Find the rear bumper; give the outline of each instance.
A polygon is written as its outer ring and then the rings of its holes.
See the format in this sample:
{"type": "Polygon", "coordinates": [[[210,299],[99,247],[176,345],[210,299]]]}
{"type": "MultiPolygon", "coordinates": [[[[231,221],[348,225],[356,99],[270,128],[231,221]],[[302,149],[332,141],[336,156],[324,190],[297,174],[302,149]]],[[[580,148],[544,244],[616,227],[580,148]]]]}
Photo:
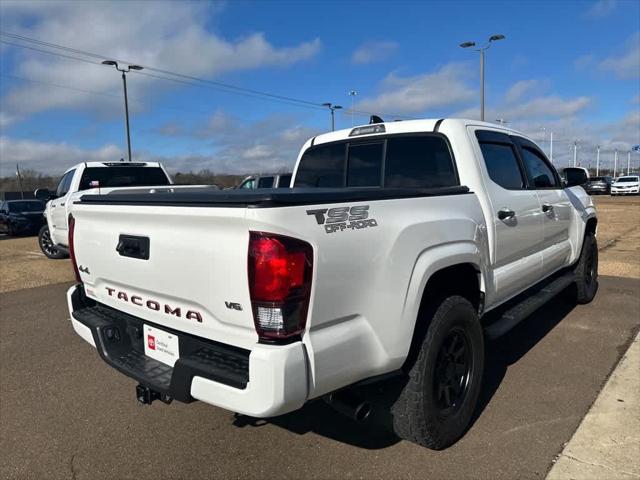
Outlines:
{"type": "Polygon", "coordinates": [[[303,343],[297,342],[282,346],[256,344],[252,350],[246,350],[175,331],[160,325],[156,327],[177,335],[180,343],[180,358],[173,367],[164,364],[144,355],[142,324],[155,325],[151,323],[97,303],[85,297],[80,284],[68,289],[67,299],[73,327],[77,334],[96,348],[104,361],[114,368],[144,385],[163,394],[184,402],[199,400],[232,411],[256,417],[274,416],[298,409],[304,404],[308,397],[307,358],[303,343]]]}

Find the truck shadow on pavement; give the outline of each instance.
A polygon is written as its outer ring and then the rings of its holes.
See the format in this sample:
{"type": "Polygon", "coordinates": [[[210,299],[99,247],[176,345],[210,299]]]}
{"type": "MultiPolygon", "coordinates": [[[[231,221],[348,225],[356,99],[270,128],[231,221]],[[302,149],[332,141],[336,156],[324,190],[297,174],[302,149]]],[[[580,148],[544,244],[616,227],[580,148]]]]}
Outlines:
{"type": "MultiPolygon", "coordinates": [[[[292,413],[268,419],[258,419],[242,415],[238,415],[233,422],[234,426],[241,428],[258,427],[269,424],[274,425],[300,435],[306,434],[311,432],[334,440],[361,448],[374,450],[389,447],[401,441],[392,431],[392,419],[390,408],[398,397],[406,380],[401,377],[358,388],[360,393],[373,404],[373,412],[365,422],[358,422],[337,412],[322,400],[311,401],[301,409],[292,413]]],[[[472,429],[474,424],[488,405],[502,383],[509,366],[516,363],[562,321],[577,305],[570,301],[569,291],[565,291],[500,338],[492,341],[485,340],[485,366],[482,390],[469,429],[472,429]]],[[[522,392],[523,396],[531,392],[522,392]]]]}

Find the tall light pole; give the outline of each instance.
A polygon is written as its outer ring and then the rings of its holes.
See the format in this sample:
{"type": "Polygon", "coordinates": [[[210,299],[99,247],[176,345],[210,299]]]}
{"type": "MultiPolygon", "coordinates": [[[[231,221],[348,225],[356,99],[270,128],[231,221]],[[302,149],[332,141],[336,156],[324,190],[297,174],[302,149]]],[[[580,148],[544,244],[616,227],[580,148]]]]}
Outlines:
{"type": "Polygon", "coordinates": [[[615,149],[614,156],[614,178],[618,177],[617,176],[617,165],[618,155],[618,151],[619,150],[615,149]]]}
{"type": "Polygon", "coordinates": [[[573,146],[573,167],[576,167],[577,165],[577,141],[574,141],[573,146]]]}
{"type": "Polygon", "coordinates": [[[630,150],[626,153],[628,153],[627,171],[627,175],[631,174],[630,173],[630,168],[631,152],[630,150]]]}
{"type": "Polygon", "coordinates": [[[330,110],[331,116],[331,130],[334,131],[335,129],[335,117],[334,113],[336,109],[337,110],[344,108],[342,106],[338,105],[333,105],[332,103],[328,102],[321,105],[326,107],[330,110]]]}
{"type": "MultiPolygon", "coordinates": [[[[474,50],[480,52],[480,95],[481,117],[481,121],[484,121],[485,117],[485,90],[484,83],[485,85],[484,76],[484,61],[485,51],[490,47],[492,42],[505,39],[505,36],[501,34],[495,34],[490,37],[487,44],[483,47],[477,48],[474,50]]],[[[459,47],[466,48],[475,47],[477,42],[470,41],[466,41],[468,42],[461,43],[459,47]]]]}
{"type": "Polygon", "coordinates": [[[600,157],[600,147],[598,144],[597,148],[596,165],[596,176],[599,176],[600,157]]]}
{"type": "Polygon", "coordinates": [[[352,126],[354,126],[354,108],[355,96],[357,96],[357,91],[353,90],[352,89],[349,93],[349,95],[351,98],[351,114],[352,126]]]}
{"type": "Polygon", "coordinates": [[[112,60],[104,60],[101,64],[113,66],[119,71],[122,72],[122,77],[124,92],[125,113],[126,125],[127,146],[128,152],[128,161],[131,162],[131,151],[130,130],[129,121],[128,102],[127,89],[126,78],[126,74],[131,70],[142,70],[143,67],[136,65],[129,65],[125,68],[120,68],[117,62],[112,60]]]}

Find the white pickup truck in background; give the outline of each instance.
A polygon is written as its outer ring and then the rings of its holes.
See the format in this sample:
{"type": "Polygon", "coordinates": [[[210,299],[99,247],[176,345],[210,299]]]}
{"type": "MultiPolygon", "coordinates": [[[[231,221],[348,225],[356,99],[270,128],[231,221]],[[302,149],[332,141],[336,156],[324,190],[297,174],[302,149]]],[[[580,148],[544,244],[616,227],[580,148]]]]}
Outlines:
{"type": "Polygon", "coordinates": [[[163,165],[157,162],[83,162],[66,170],[60,180],[55,193],[45,189],[38,189],[35,193],[36,198],[46,203],[45,215],[46,223],[40,230],[38,235],[40,248],[47,257],[54,259],[63,258],[68,255],[68,218],[74,201],[84,194],[89,193],[108,194],[116,188],[129,187],[154,186],[164,187],[173,184],[163,165]]]}
{"type": "Polygon", "coordinates": [[[96,349],[109,365],[138,381],[136,395],[141,403],[200,400],[238,413],[265,418],[296,410],[312,399],[323,398],[358,420],[366,418],[371,408],[367,398],[356,399],[357,385],[396,376],[402,380],[402,389],[391,409],[395,434],[429,448],[444,449],[462,436],[471,423],[481,387],[486,339],[500,336],[564,289],[573,288],[575,301],[587,304],[597,292],[596,210],[582,187],[564,184],[541,150],[527,137],[509,128],[470,120],[442,119],[379,123],[323,134],[305,142],[295,167],[291,189],[210,192],[122,193],[115,195],[85,195],[74,205],[69,231],[71,257],[78,283],[67,292],[73,329],[96,349]]]}

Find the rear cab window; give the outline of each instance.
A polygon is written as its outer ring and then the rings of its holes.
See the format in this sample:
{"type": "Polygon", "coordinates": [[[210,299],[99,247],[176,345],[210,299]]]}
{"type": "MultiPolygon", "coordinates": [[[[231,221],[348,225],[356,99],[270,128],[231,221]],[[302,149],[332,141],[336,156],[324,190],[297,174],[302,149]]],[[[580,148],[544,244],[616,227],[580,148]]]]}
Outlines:
{"type": "Polygon", "coordinates": [[[392,135],[367,139],[357,139],[341,141],[309,148],[302,156],[295,179],[294,187],[369,187],[402,188],[428,188],[458,186],[459,182],[451,150],[445,136],[436,133],[392,135]]]}
{"type": "Polygon", "coordinates": [[[384,145],[383,141],[374,143],[369,143],[353,144],[349,145],[348,153],[346,186],[351,187],[380,187],[382,180],[382,166],[384,145]]]}
{"type": "Polygon", "coordinates": [[[165,186],[170,184],[169,180],[163,169],[159,167],[131,166],[107,166],[103,167],[89,167],[84,170],[80,182],[79,190],[86,190],[92,188],[92,182],[98,182],[98,187],[125,187],[148,186],[165,186]]]}

